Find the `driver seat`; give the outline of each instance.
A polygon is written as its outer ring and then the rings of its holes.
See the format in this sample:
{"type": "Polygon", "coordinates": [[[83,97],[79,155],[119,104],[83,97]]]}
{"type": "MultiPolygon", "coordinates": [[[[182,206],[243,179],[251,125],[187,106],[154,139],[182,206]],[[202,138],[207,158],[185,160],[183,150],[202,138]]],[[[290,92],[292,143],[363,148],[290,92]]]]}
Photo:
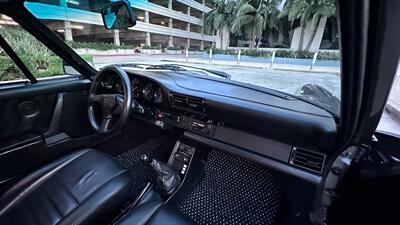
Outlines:
{"type": "Polygon", "coordinates": [[[0,197],[0,224],[15,225],[37,224],[38,225],[57,225],[72,224],[76,225],[91,224],[105,224],[111,221],[128,200],[129,196],[129,185],[130,181],[128,173],[110,156],[92,149],[85,149],[73,153],[63,157],[37,170],[20,180],[0,197]]]}

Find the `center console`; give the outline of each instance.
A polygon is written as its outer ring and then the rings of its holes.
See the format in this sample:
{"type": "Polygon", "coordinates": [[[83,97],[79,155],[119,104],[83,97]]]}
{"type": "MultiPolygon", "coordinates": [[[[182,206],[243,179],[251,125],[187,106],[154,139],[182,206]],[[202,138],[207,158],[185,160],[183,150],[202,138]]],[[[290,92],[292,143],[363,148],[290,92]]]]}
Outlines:
{"type": "Polygon", "coordinates": [[[183,176],[186,174],[192,160],[195,151],[195,147],[190,146],[178,140],[175,146],[169,159],[168,164],[171,168],[183,176]]]}

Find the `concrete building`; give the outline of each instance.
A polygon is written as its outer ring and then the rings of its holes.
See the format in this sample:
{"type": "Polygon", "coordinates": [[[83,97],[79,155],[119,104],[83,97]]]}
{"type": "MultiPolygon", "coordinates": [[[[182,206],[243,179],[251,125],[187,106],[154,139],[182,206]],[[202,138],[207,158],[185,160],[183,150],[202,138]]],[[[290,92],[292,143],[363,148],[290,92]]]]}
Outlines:
{"type": "Polygon", "coordinates": [[[100,14],[101,7],[111,1],[107,0],[33,0],[29,2],[25,2],[25,6],[37,17],[50,28],[67,41],[92,42],[102,42],[113,43],[117,45],[121,44],[159,46],[163,47],[179,47],[203,49],[205,47],[211,46],[213,42],[216,42],[217,37],[210,34],[205,33],[203,27],[203,20],[204,14],[211,10],[212,1],[207,0],[130,0],[130,1],[136,15],[137,25],[127,30],[115,30],[111,31],[104,28],[100,14]]]}

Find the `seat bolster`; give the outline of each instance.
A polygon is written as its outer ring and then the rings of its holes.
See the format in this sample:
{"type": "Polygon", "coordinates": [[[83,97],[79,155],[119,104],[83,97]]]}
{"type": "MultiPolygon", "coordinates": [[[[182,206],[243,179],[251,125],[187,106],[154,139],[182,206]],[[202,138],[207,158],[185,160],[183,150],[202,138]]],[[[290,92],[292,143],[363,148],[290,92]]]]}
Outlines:
{"type": "Polygon", "coordinates": [[[157,210],[162,204],[162,202],[158,201],[151,201],[144,203],[135,208],[131,212],[116,223],[118,225],[145,225],[151,217],[157,210]]]}
{"type": "Polygon", "coordinates": [[[64,218],[58,225],[79,225],[100,224],[104,224],[104,221],[111,221],[115,217],[118,212],[114,209],[122,208],[129,196],[129,185],[130,179],[126,170],[121,173],[97,190],[90,196],[77,208],[64,218]]]}
{"type": "Polygon", "coordinates": [[[90,149],[85,149],[73,153],[63,157],[50,163],[31,174],[30,174],[19,181],[11,188],[4,193],[0,198],[0,216],[4,214],[15,205],[21,201],[50,178],[58,171],[63,168],[71,162],[78,158],[87,152],[90,149]]]}

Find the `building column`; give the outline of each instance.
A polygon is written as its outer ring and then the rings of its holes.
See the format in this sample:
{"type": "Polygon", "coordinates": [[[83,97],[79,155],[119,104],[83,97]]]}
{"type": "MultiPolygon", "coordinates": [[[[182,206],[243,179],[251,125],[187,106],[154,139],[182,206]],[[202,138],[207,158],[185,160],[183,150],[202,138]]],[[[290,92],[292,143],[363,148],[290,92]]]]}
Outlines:
{"type": "MultiPolygon", "coordinates": [[[[204,42],[205,41],[201,40],[200,45],[200,50],[204,50],[204,42]]],[[[202,23],[201,30],[202,35],[204,36],[204,23],[202,23]]],[[[205,14],[206,13],[202,12],[202,21],[204,21],[205,14]]],[[[205,4],[205,0],[202,1],[203,5],[205,4]]]]}
{"type": "MultiPolygon", "coordinates": [[[[151,46],[151,41],[150,32],[146,32],[145,37],[145,43],[146,45],[151,46]]],[[[145,11],[145,23],[149,23],[149,12],[147,11],[145,11]]]]}
{"type": "Polygon", "coordinates": [[[113,35],[114,45],[120,46],[120,41],[119,30],[115,29],[114,31],[113,29],[113,35]]]}
{"type": "MultiPolygon", "coordinates": [[[[171,34],[169,37],[168,46],[170,47],[174,47],[173,38],[173,37],[171,34]]],[[[173,19],[171,18],[169,18],[168,24],[169,28],[173,28],[173,19]]],[[[168,4],[168,8],[172,10],[172,0],[169,0],[168,4]]]]}
{"type": "MultiPolygon", "coordinates": [[[[187,38],[186,48],[189,49],[190,47],[190,38],[187,38]]],[[[186,29],[189,33],[190,31],[190,24],[188,21],[187,25],[187,29],[186,29]]],[[[187,10],[187,15],[191,16],[190,15],[190,8],[188,5],[187,10]]]]}
{"type": "Polygon", "coordinates": [[[65,41],[73,41],[73,37],[72,33],[71,22],[69,21],[64,21],[64,33],[65,41]]]}

